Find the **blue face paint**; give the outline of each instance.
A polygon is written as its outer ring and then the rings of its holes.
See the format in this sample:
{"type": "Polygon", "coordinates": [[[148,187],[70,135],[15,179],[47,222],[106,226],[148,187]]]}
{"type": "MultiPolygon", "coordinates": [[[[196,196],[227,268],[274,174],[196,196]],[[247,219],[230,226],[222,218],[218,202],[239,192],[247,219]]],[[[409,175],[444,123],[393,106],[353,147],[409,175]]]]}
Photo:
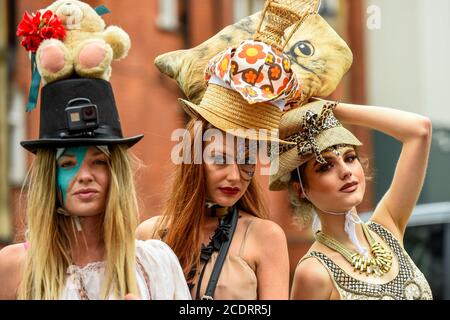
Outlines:
{"type": "Polygon", "coordinates": [[[75,156],[76,160],[76,165],[67,167],[61,167],[57,164],[56,176],[56,180],[57,188],[61,191],[63,206],[65,203],[68,189],[72,181],[77,174],[86,156],[89,147],[83,146],[85,147],[66,148],[62,156],[67,155],[75,156]]]}

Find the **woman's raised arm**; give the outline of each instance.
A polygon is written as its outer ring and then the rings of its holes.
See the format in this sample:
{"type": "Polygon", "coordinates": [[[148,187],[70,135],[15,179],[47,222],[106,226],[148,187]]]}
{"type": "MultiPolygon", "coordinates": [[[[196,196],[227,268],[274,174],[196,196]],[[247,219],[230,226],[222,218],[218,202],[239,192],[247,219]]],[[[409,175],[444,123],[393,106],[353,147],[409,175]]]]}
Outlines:
{"type": "Polygon", "coordinates": [[[430,120],[423,116],[390,108],[340,103],[335,110],[335,115],[341,122],[366,127],[380,131],[402,142],[403,146],[390,187],[377,206],[372,219],[390,229],[398,239],[402,241],[407,224],[421,192],[427,168],[432,134],[432,125],[430,120]]]}

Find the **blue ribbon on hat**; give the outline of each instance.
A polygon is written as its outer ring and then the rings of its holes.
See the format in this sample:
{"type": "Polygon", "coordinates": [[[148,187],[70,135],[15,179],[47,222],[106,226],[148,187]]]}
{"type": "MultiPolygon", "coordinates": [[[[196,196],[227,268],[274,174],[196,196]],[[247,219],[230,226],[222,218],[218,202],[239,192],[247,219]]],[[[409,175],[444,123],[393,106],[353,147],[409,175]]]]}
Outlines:
{"type": "Polygon", "coordinates": [[[41,76],[37,69],[36,58],[36,53],[32,53],[31,56],[31,67],[32,79],[30,88],[29,97],[28,103],[26,107],[26,111],[29,112],[36,108],[39,91],[41,76]]]}
{"type": "Polygon", "coordinates": [[[99,6],[94,9],[98,15],[102,16],[103,15],[107,14],[111,12],[105,5],[101,5],[99,6]]]}

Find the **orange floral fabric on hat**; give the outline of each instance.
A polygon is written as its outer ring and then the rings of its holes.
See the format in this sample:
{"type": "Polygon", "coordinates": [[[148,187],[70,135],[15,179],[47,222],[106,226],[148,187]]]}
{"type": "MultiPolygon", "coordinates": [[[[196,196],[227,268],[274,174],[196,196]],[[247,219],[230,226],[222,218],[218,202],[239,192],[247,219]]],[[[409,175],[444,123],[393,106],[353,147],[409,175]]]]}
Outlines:
{"type": "Polygon", "coordinates": [[[237,48],[230,48],[220,53],[210,60],[205,76],[205,78],[208,82],[212,76],[217,77],[239,93],[251,104],[264,102],[285,101],[287,105],[300,99],[302,94],[301,85],[292,70],[289,58],[284,54],[270,45],[260,41],[250,40],[245,40],[237,48]]]}

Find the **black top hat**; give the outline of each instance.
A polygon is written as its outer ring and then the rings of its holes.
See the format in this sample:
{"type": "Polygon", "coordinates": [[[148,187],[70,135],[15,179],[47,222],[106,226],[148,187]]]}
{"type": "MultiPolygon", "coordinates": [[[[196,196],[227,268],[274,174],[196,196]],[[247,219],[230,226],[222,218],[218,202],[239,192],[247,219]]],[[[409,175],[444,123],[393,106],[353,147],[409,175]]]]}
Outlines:
{"type": "Polygon", "coordinates": [[[41,148],[52,148],[69,147],[85,145],[105,145],[124,144],[130,147],[142,139],[143,135],[126,138],[123,137],[112,88],[109,82],[99,79],[76,78],[58,81],[47,85],[42,88],[40,110],[40,132],[38,140],[22,141],[21,145],[26,149],[34,153],[41,148]]]}

